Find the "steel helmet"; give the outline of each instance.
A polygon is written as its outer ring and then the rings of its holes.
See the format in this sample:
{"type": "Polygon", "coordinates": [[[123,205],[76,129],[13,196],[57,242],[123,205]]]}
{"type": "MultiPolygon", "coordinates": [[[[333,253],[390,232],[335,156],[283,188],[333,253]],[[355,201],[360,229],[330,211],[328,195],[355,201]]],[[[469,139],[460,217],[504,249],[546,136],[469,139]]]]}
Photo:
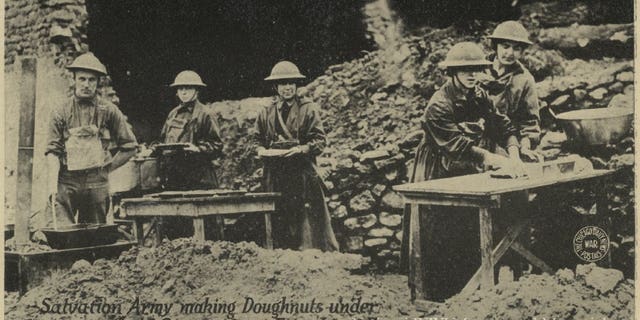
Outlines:
{"type": "Polygon", "coordinates": [[[306,77],[300,73],[298,67],[294,64],[288,61],[280,61],[273,67],[269,76],[263,79],[267,81],[289,79],[305,79],[306,77]]]}
{"type": "Polygon", "coordinates": [[[107,75],[106,67],[98,60],[93,53],[88,52],[79,56],[69,65],[66,68],[70,70],[70,71],[85,70],[96,72],[103,76],[107,75]]]}
{"type": "Polygon", "coordinates": [[[484,66],[493,64],[490,61],[486,60],[484,52],[478,44],[471,42],[461,42],[454,45],[448,52],[444,61],[440,63],[440,67],[445,68],[471,66],[484,66]]]}
{"type": "Polygon", "coordinates": [[[533,43],[529,40],[529,34],[527,30],[519,22],[515,21],[506,21],[501,23],[500,23],[489,37],[490,39],[495,40],[506,40],[518,42],[530,45],[533,43]]]}
{"type": "Polygon", "coordinates": [[[169,85],[170,87],[183,86],[193,86],[206,87],[206,84],[203,83],[200,76],[195,72],[190,70],[186,70],[179,73],[175,78],[173,83],[169,85]]]}

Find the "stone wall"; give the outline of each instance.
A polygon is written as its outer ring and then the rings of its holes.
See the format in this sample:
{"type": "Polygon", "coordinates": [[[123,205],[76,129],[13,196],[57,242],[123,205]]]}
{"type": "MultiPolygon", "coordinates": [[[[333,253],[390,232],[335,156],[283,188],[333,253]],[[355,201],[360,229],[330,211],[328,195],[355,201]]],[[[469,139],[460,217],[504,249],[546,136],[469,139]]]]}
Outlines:
{"type": "MultiPolygon", "coordinates": [[[[489,22],[479,22],[466,28],[422,29],[403,32],[400,25],[393,25],[393,19],[386,16],[367,20],[380,49],[339,65],[330,66],[323,75],[311,82],[299,91],[322,106],[329,145],[318,159],[319,165],[329,170],[327,202],[332,216],[333,224],[343,251],[362,254],[371,257],[371,269],[396,271],[400,246],[403,205],[401,196],[392,190],[392,186],[409,181],[415,150],[422,136],[420,122],[429,97],[446,81],[446,77],[437,66],[452,45],[461,41],[474,41],[483,44],[487,52],[491,51],[487,37],[497,24],[489,22]],[[386,29],[390,24],[393,34],[386,29]],[[402,33],[399,39],[394,32],[402,33]]],[[[541,46],[537,34],[549,34],[528,10],[522,21],[531,30],[535,44],[524,53],[523,61],[536,77],[539,97],[543,108],[541,112],[545,142],[540,148],[547,160],[554,159],[564,152],[557,140],[559,133],[546,106],[550,106],[556,112],[599,107],[633,107],[633,61],[627,57],[609,57],[605,55],[596,59],[568,57],[559,49],[541,46]]],[[[608,217],[614,222],[611,237],[615,243],[614,266],[622,269],[633,257],[628,245],[633,236],[627,225],[633,225],[633,181],[621,179],[609,187],[608,217]]],[[[224,161],[244,164],[242,172],[225,169],[233,167],[222,165],[221,176],[226,182],[233,180],[233,185],[257,190],[261,172],[245,134],[251,130],[253,116],[244,116],[241,121],[222,119],[222,127],[235,128],[226,132],[225,137],[232,146],[225,153],[245,156],[224,161]]],[[[628,175],[633,166],[633,132],[619,143],[589,156],[596,168],[623,167],[622,176],[628,175]]],[[[591,194],[587,195],[577,190],[564,190],[578,197],[568,206],[553,208],[560,214],[567,210],[575,214],[589,213],[594,201],[591,194]]],[[[220,103],[215,109],[227,114],[225,110],[234,108],[234,104],[220,103]]],[[[366,10],[373,14],[386,14],[384,9],[371,7],[366,10]]],[[[626,33],[619,41],[627,45],[626,33]]]]}
{"type": "Polygon", "coordinates": [[[60,66],[67,64],[68,60],[75,58],[75,53],[89,50],[85,43],[88,18],[84,0],[6,0],[5,5],[5,65],[11,65],[17,56],[23,55],[44,56],[51,56],[56,58],[56,64],[60,66]]]}

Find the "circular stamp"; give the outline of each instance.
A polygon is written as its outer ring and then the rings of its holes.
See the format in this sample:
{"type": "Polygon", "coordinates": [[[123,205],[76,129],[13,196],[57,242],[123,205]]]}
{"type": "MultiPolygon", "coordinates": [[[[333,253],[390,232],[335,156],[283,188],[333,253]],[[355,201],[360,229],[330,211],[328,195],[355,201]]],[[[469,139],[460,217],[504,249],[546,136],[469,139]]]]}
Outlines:
{"type": "Polygon", "coordinates": [[[602,228],[595,226],[587,226],[580,229],[573,238],[573,245],[574,251],[579,258],[587,262],[597,262],[606,256],[609,250],[609,238],[606,232],[602,228]]]}

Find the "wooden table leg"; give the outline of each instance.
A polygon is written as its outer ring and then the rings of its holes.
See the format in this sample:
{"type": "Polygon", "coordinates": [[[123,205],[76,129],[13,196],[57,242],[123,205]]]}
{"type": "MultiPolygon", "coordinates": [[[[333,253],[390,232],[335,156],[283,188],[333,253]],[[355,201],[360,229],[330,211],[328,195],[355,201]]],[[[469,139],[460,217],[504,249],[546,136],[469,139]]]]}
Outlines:
{"type": "Polygon", "coordinates": [[[135,235],[135,238],[139,246],[143,246],[144,244],[144,232],[143,223],[142,219],[136,217],[133,221],[133,231],[135,235]]]}
{"type": "Polygon", "coordinates": [[[551,275],[554,274],[554,270],[550,267],[541,259],[536,256],[527,249],[522,244],[516,241],[511,244],[511,249],[515,251],[535,266],[539,268],[543,271],[551,275]]]}
{"type": "MultiPolygon", "coordinates": [[[[498,261],[506,252],[516,240],[518,236],[523,229],[528,226],[530,219],[520,219],[511,227],[509,227],[505,236],[492,251],[492,255],[491,258],[494,263],[498,261]]],[[[477,289],[480,283],[483,269],[482,265],[475,273],[471,278],[467,284],[461,291],[461,295],[468,295],[477,289]]]]}
{"type": "Polygon", "coordinates": [[[28,270],[26,270],[28,262],[24,258],[20,257],[19,256],[17,266],[18,264],[18,284],[19,296],[23,296],[27,291],[28,283],[28,278],[29,274],[28,270]]]}
{"type": "Polygon", "coordinates": [[[265,222],[265,248],[269,249],[273,249],[272,228],[271,217],[271,213],[269,212],[265,212],[264,216],[265,222]]]}
{"type": "Polygon", "coordinates": [[[415,300],[425,300],[424,285],[424,279],[422,270],[421,243],[421,238],[420,229],[421,222],[419,209],[421,205],[413,203],[410,206],[409,255],[409,269],[410,282],[414,285],[411,289],[411,296],[415,298],[415,300]]]}
{"type": "Polygon", "coordinates": [[[193,236],[194,240],[199,241],[205,241],[205,233],[204,218],[202,217],[194,217],[193,220],[194,234],[193,236]]]}
{"type": "Polygon", "coordinates": [[[493,273],[494,262],[492,258],[493,245],[492,230],[492,223],[491,214],[488,208],[479,208],[480,236],[480,248],[482,261],[481,270],[481,287],[484,288],[492,287],[494,284],[494,271],[493,273]]]}
{"type": "Polygon", "coordinates": [[[163,218],[159,217],[155,217],[155,226],[154,243],[153,241],[154,247],[160,246],[162,242],[163,234],[163,218]]]}

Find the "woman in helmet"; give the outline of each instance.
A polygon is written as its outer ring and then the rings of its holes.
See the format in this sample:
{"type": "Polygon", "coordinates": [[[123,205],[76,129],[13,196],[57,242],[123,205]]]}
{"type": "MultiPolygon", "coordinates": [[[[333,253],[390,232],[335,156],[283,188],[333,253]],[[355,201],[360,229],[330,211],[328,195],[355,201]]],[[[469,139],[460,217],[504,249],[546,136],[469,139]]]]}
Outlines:
{"type": "MultiPolygon", "coordinates": [[[[476,84],[491,63],[485,59],[484,51],[476,43],[462,42],[453,46],[441,64],[451,77],[431,98],[425,110],[423,121],[424,137],[417,148],[411,182],[416,182],[476,173],[483,167],[503,168],[516,173],[521,170],[518,149],[517,132],[505,115],[498,113],[484,91],[476,84]],[[510,151],[510,158],[493,153],[497,144],[510,151]]],[[[478,227],[477,211],[468,208],[433,206],[427,208],[421,215],[424,219],[421,223],[426,229],[424,233],[425,244],[419,261],[410,262],[422,264],[425,283],[421,286],[426,291],[418,294],[430,300],[443,300],[460,291],[481,263],[477,244],[478,227]]],[[[405,214],[402,249],[402,267],[406,270],[408,260],[409,214],[405,214]]],[[[416,278],[413,269],[409,275],[409,285],[413,290],[416,278]]]]}
{"type": "Polygon", "coordinates": [[[297,85],[300,80],[306,78],[292,62],[282,61],[274,66],[269,77],[264,79],[272,83],[277,94],[270,106],[261,110],[256,121],[256,135],[258,155],[264,160],[263,185],[267,191],[281,192],[282,196],[276,206],[277,212],[274,216],[274,241],[276,246],[301,250],[314,248],[326,251],[338,250],[338,246],[331,224],[330,216],[324,200],[323,183],[316,166],[316,157],[323,152],[326,142],[318,105],[297,95],[297,85]],[[269,153],[270,149],[280,149],[279,153],[269,153]]]}
{"type": "Polygon", "coordinates": [[[525,48],[531,44],[527,30],[517,21],[505,21],[497,26],[490,38],[495,54],[492,65],[491,72],[495,80],[484,83],[489,95],[498,110],[509,117],[521,136],[520,145],[520,152],[523,159],[530,161],[541,161],[541,156],[531,150],[539,143],[540,134],[538,97],[536,93],[534,79],[530,72],[525,68],[519,60],[525,48]]]}
{"type": "MultiPolygon", "coordinates": [[[[200,90],[206,86],[196,72],[187,70],[179,73],[170,87],[176,88],[176,94],[179,100],[179,105],[170,112],[162,129],[160,140],[164,143],[187,143],[188,147],[181,150],[164,150],[159,158],[159,170],[164,190],[180,190],[213,189],[219,186],[212,161],[222,155],[223,144],[219,132],[219,127],[215,116],[210,107],[202,104],[198,98],[200,90]]],[[[164,218],[165,235],[171,239],[191,236],[193,232],[193,225],[191,220],[183,217],[164,218]]],[[[212,229],[216,222],[208,218],[205,222],[205,228],[212,229]]]]}
{"type": "Polygon", "coordinates": [[[165,168],[169,168],[167,174],[163,174],[165,188],[181,190],[193,189],[214,188],[218,186],[216,175],[211,161],[221,156],[223,145],[219,132],[219,127],[215,116],[210,108],[202,104],[198,98],[200,90],[206,86],[196,72],[187,70],[179,73],[170,87],[176,88],[176,94],[180,102],[169,114],[162,130],[160,139],[164,143],[188,143],[189,147],[182,151],[164,155],[165,168]]]}

